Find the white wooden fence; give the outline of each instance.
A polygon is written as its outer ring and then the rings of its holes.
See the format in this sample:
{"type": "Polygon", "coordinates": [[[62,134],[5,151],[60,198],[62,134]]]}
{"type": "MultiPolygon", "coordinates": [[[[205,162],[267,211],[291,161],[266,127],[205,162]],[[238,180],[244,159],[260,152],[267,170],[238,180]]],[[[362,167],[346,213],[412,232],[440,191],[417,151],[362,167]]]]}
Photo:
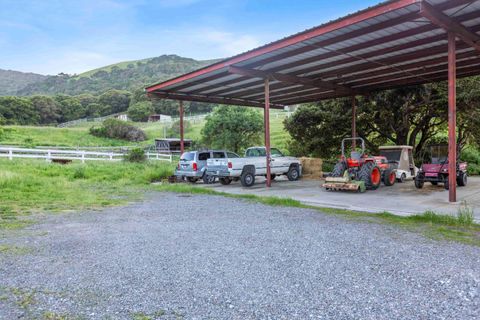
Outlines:
{"type": "MultiPolygon", "coordinates": [[[[79,160],[83,163],[86,161],[119,161],[124,159],[125,154],[116,152],[103,152],[79,150],[39,149],[32,149],[12,147],[0,147],[0,158],[7,158],[11,160],[15,158],[23,158],[44,159],[47,161],[51,161],[56,159],[63,160],[79,160]]],[[[146,152],[145,154],[149,160],[172,162],[172,154],[163,154],[151,152],[146,152]]]]}

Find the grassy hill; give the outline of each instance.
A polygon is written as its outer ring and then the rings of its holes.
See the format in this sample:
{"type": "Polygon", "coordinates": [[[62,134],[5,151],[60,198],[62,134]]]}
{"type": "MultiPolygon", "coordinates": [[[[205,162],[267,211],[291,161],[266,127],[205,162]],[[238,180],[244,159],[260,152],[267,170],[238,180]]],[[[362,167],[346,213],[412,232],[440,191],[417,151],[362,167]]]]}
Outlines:
{"type": "Polygon", "coordinates": [[[0,69],[0,96],[15,95],[18,91],[23,89],[27,86],[37,82],[39,82],[44,80],[48,77],[43,75],[32,73],[26,73],[17,71],[7,70],[0,69]]]}
{"type": "Polygon", "coordinates": [[[115,89],[133,91],[144,87],[149,84],[164,80],[186,73],[213,63],[216,60],[211,60],[199,61],[174,55],[163,55],[158,57],[139,60],[122,62],[96,69],[77,75],[69,76],[71,75],[61,74],[54,76],[48,76],[40,81],[33,82],[28,84],[15,92],[19,95],[26,96],[36,94],[45,94],[49,95],[58,94],[78,95],[83,93],[100,94],[110,89],[115,89]]]}

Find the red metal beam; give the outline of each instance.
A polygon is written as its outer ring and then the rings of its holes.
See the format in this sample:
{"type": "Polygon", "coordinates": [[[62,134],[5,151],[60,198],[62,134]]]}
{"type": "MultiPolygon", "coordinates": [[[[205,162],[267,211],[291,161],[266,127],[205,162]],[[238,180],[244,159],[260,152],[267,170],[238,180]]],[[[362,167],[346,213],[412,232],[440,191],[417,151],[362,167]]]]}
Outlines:
{"type": "Polygon", "coordinates": [[[457,157],[456,134],[456,46],[455,33],[449,31],[448,36],[448,152],[449,152],[448,156],[449,182],[448,180],[449,188],[449,202],[456,202],[456,165],[457,157]]]}
{"type": "Polygon", "coordinates": [[[227,70],[231,73],[237,74],[250,77],[255,77],[265,79],[273,79],[277,81],[286,83],[290,84],[301,85],[308,87],[318,88],[331,90],[345,93],[346,94],[351,94],[353,93],[351,89],[345,86],[335,84],[327,82],[322,80],[316,79],[311,79],[304,77],[291,76],[291,75],[272,72],[267,72],[260,70],[241,68],[232,66],[227,70]]]}
{"type": "Polygon", "coordinates": [[[352,107],[352,129],[351,127],[352,133],[352,139],[353,137],[352,144],[352,150],[355,150],[356,148],[356,139],[355,141],[356,135],[356,107],[356,97],[354,96],[353,95],[351,99],[352,107]]]}
{"type": "Polygon", "coordinates": [[[182,155],[184,152],[184,110],[183,101],[179,101],[179,113],[180,121],[180,149],[182,155]]]}
{"type": "MultiPolygon", "coordinates": [[[[405,71],[412,72],[421,68],[424,68],[441,64],[446,64],[447,62],[445,56],[441,56],[411,63],[402,64],[398,67],[405,71]]],[[[384,67],[379,66],[379,68],[373,69],[373,71],[358,73],[345,77],[341,78],[342,83],[346,83],[350,85],[354,81],[358,81],[362,79],[379,77],[380,76],[385,76],[387,69],[384,67]]],[[[476,51],[472,50],[473,51],[464,52],[457,55],[457,60],[470,58],[479,56],[476,51]]],[[[392,73],[396,72],[393,69],[392,73]]]]}
{"type": "MultiPolygon", "coordinates": [[[[225,97],[221,97],[194,95],[189,95],[177,93],[167,92],[154,92],[149,94],[149,96],[155,99],[167,99],[184,101],[188,101],[207,102],[212,103],[232,105],[243,106],[249,106],[263,108],[264,106],[263,101],[248,100],[232,98],[225,97]]],[[[275,104],[271,104],[271,108],[279,109],[283,109],[285,107],[283,105],[275,104]]]]}
{"type": "Polygon", "coordinates": [[[271,160],[270,135],[270,122],[269,111],[270,107],[269,86],[269,79],[265,77],[264,84],[265,95],[264,120],[265,139],[266,157],[266,174],[267,178],[266,185],[267,187],[271,187],[271,166],[270,168],[271,160]]]}
{"type": "Polygon", "coordinates": [[[473,32],[469,30],[460,23],[457,22],[442,12],[438,10],[426,1],[422,1],[420,14],[429,20],[434,24],[444,29],[450,33],[453,33],[466,43],[473,47],[478,51],[480,51],[480,36],[473,32]]]}

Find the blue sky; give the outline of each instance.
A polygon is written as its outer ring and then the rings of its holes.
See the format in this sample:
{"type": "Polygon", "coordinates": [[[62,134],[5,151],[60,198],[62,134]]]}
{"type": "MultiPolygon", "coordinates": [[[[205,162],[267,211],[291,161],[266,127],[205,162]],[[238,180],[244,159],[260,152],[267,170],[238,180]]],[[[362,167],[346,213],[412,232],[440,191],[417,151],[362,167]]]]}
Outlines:
{"type": "Polygon", "coordinates": [[[0,68],[45,74],[78,73],[117,62],[158,56],[164,54],[176,54],[197,59],[207,59],[227,57],[239,53],[378,3],[381,0],[340,0],[336,1],[314,0],[128,0],[0,0],[0,68]]]}

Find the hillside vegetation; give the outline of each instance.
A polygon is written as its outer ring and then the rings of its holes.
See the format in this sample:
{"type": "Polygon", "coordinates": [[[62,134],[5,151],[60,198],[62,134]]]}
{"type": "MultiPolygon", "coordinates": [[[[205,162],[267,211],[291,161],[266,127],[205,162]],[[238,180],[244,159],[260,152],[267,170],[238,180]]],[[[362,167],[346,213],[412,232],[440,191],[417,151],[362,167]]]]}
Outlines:
{"type": "Polygon", "coordinates": [[[11,95],[16,95],[18,91],[22,90],[27,86],[44,80],[48,77],[43,75],[32,73],[26,73],[17,71],[7,70],[0,69],[0,96],[11,95]]]}
{"type": "Polygon", "coordinates": [[[76,95],[86,93],[95,94],[99,94],[111,89],[134,91],[145,86],[183,74],[205,66],[214,62],[215,60],[198,61],[193,59],[180,57],[176,55],[162,55],[162,56],[135,61],[124,62],[89,71],[81,74],[72,76],[65,74],[61,74],[54,76],[48,76],[44,79],[29,84],[17,91],[17,95],[24,95],[45,94],[50,95],[59,94],[76,95]]]}

